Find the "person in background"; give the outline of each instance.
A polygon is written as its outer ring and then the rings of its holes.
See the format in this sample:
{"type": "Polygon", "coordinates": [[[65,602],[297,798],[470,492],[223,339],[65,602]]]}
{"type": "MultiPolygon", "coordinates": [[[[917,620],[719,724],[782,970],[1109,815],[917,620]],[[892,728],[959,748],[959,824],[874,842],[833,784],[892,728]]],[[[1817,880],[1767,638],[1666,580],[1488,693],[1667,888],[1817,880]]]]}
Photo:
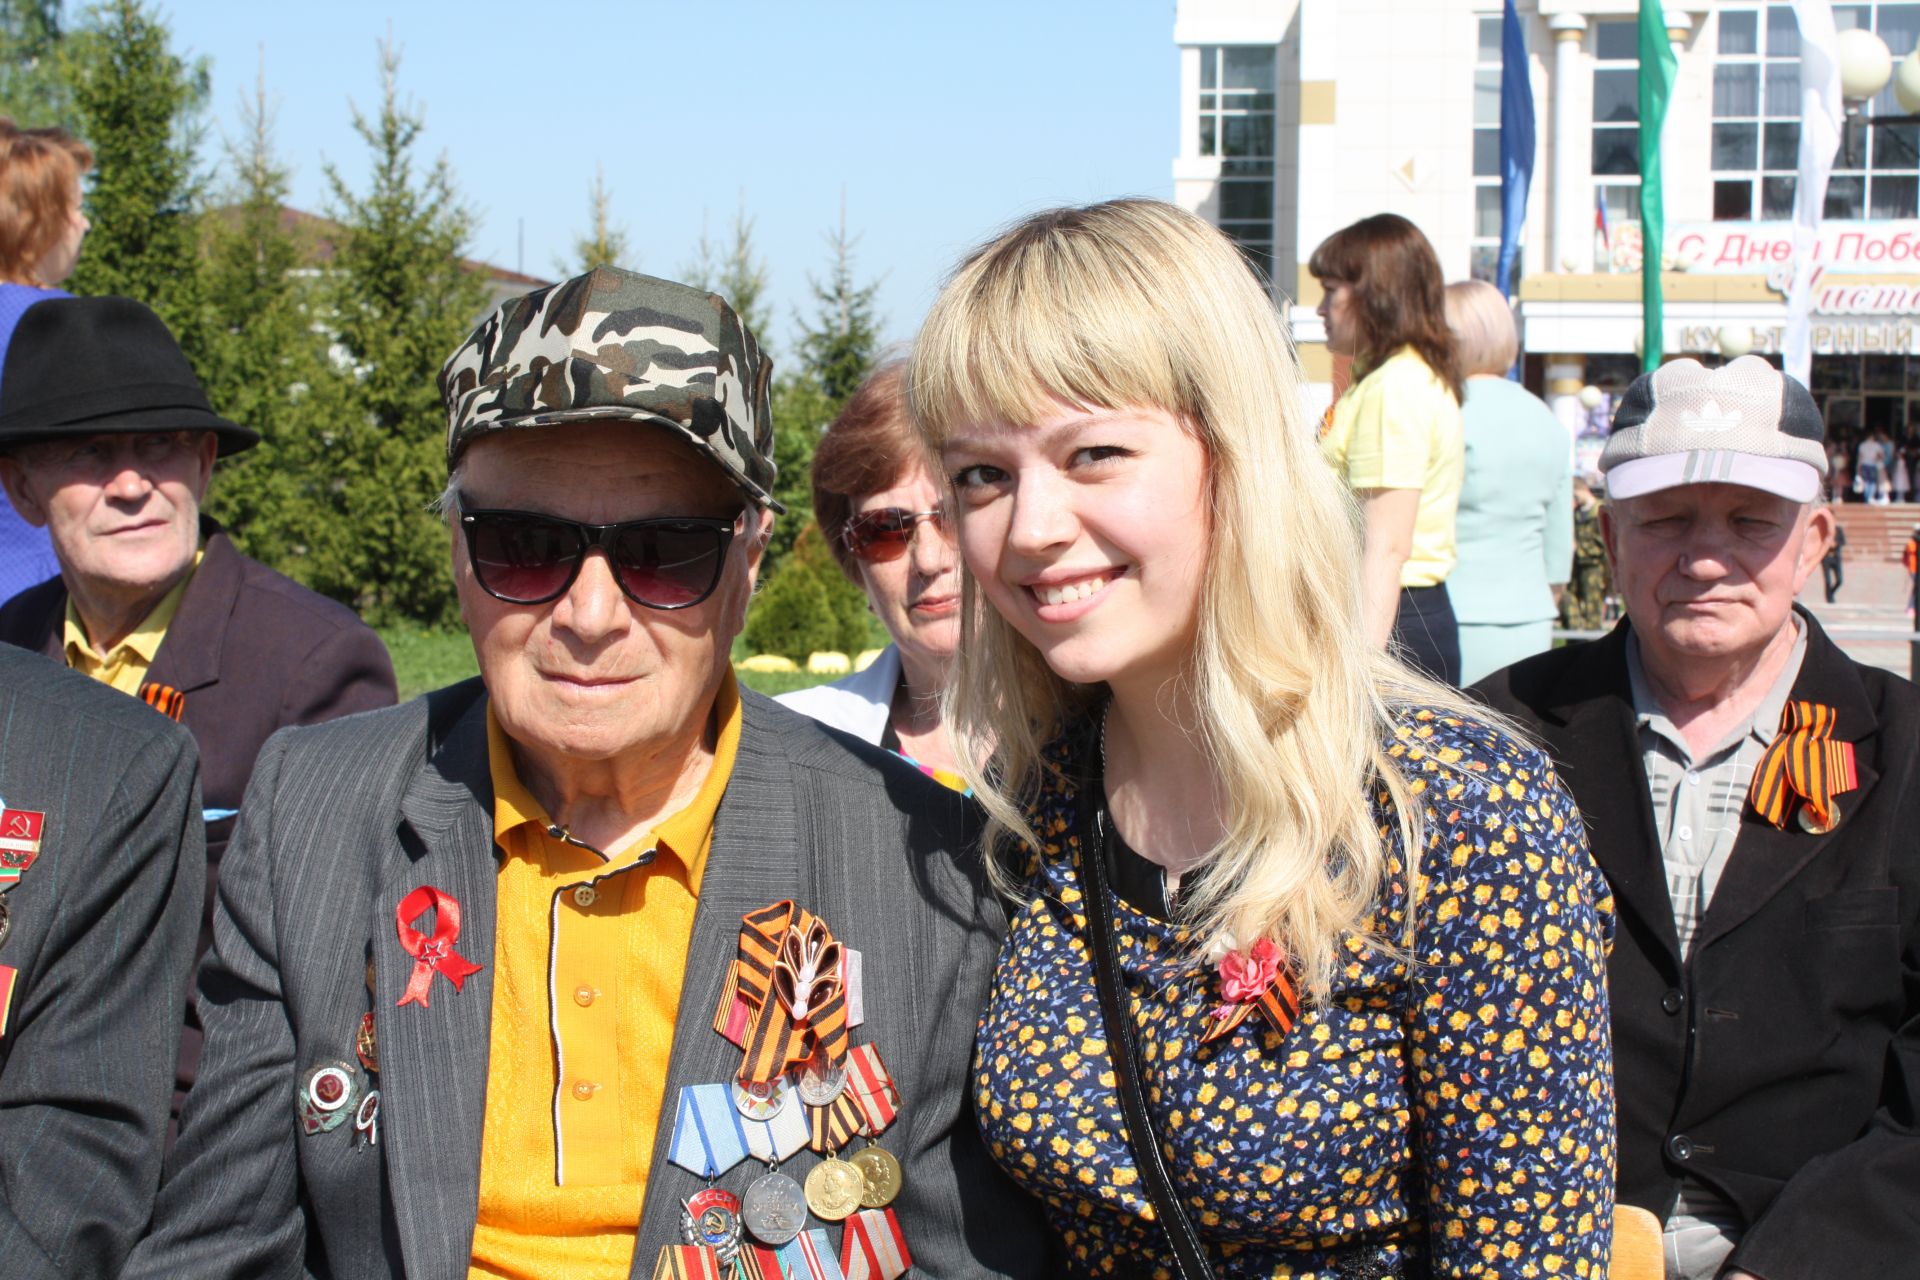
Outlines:
{"type": "Polygon", "coordinates": [[[1864,502],[1877,505],[1884,501],[1885,486],[1886,450],[1878,431],[1866,433],[1857,447],[1854,485],[1855,491],[1861,494],[1864,502]]]}
{"type": "Polygon", "coordinates": [[[1823,583],[1825,601],[1830,604],[1835,602],[1838,591],[1844,583],[1844,549],[1847,543],[1847,536],[1844,528],[1836,518],[1831,539],[1822,559],[1823,583]]]}
{"type": "MultiPolygon", "coordinates": [[[[10,120],[0,116],[0,362],[17,323],[28,308],[47,299],[71,296],[56,288],[73,270],[90,224],[82,208],[82,178],[94,165],[91,150],[58,128],[18,130],[10,120]]],[[[0,602],[60,572],[47,532],[22,518],[0,493],[0,602]]]]}
{"type": "Polygon", "coordinates": [[[862,589],[893,641],[868,668],[833,683],[782,695],[778,700],[797,711],[899,754],[945,785],[964,791],[941,720],[941,700],[960,629],[961,586],[959,567],[942,510],[943,491],[930,474],[906,419],[902,361],[880,367],[860,386],[817,444],[811,472],[815,518],[843,572],[862,589]]]}
{"type": "Polygon", "coordinates": [[[1291,349],[1264,285],[1221,231],[1170,203],[1124,200],[1034,214],[962,263],[937,300],[910,357],[911,412],[955,493],[955,532],[981,612],[969,613],[949,695],[962,766],[990,816],[987,856],[1016,910],[977,1035],[976,1112],[994,1158],[1046,1207],[1066,1275],[1315,1276],[1599,1275],[1609,1251],[1613,1136],[1604,972],[1609,892],[1587,852],[1578,816],[1544,756],[1372,641],[1355,571],[1362,552],[1350,495],[1318,455],[1291,349]]]}
{"type": "Polygon", "coordinates": [[[1795,601],[1827,546],[1835,515],[1822,499],[1823,423],[1808,390],[1755,355],[1713,369],[1679,358],[1636,380],[1621,401],[1601,464],[1607,478],[1606,536],[1628,619],[1603,639],[1566,645],[1495,674],[1474,690],[1540,737],[1580,805],[1595,855],[1616,893],[1620,923],[1608,970],[1617,1072],[1620,1199],[1663,1220],[1669,1275],[1679,1280],[1832,1280],[1913,1274],[1920,1254],[1920,844],[1920,692],[1906,680],[1851,659],[1795,601]]]}
{"type": "Polygon", "coordinates": [[[0,1274],[11,1280],[113,1280],[148,1224],[159,1181],[179,1034],[179,1009],[187,988],[202,895],[204,860],[195,743],[186,731],[142,706],[42,657],[0,644],[0,936],[0,1274]]]}
{"type": "Polygon", "coordinates": [[[1570,577],[1573,551],[1571,454],[1565,428],[1543,402],[1506,376],[1517,358],[1518,340],[1509,303],[1494,286],[1477,280],[1447,286],[1446,311],[1466,386],[1462,411],[1466,456],[1456,527],[1458,562],[1446,586],[1459,625],[1462,683],[1470,683],[1495,670],[1549,648],[1558,599],[1570,577]]]}
{"type": "Polygon", "coordinates": [[[1917,604],[1920,604],[1920,527],[1916,527],[1903,547],[1902,560],[1909,582],[1910,591],[1906,613],[1910,616],[1915,616],[1917,604]]]}
{"type": "Polygon", "coordinates": [[[1326,240],[1314,252],[1308,266],[1325,291],[1318,308],[1332,354],[1352,357],[1356,381],[1334,405],[1321,451],[1360,500],[1365,530],[1362,578],[1367,637],[1378,645],[1394,644],[1415,665],[1449,684],[1460,682],[1460,652],[1456,619],[1445,584],[1456,563],[1455,521],[1464,472],[1461,381],[1452,336],[1446,322],[1441,271],[1428,239],[1407,219],[1382,213],[1355,223],[1326,240]]]}
{"type": "Polygon", "coordinates": [[[1572,482],[1573,508],[1573,554],[1569,582],[1559,601],[1561,628],[1569,630],[1601,630],[1611,624],[1609,605],[1612,582],[1601,526],[1600,513],[1602,504],[1595,492],[1600,483],[1599,476],[1576,475],[1572,482]]]}
{"type": "Polygon", "coordinates": [[[1828,446],[1829,472],[1826,489],[1831,503],[1838,504],[1848,500],[1847,496],[1851,491],[1850,479],[1851,475],[1849,452],[1842,441],[1831,440],[1828,446]]]}
{"type": "MultiPolygon", "coordinates": [[[[278,729],[389,705],[397,699],[392,665],[382,641],[351,610],[242,555],[218,523],[200,515],[217,457],[254,447],[258,434],[215,413],[170,331],[148,307],[124,297],[93,297],[41,302],[21,318],[0,370],[0,482],[20,515],[50,532],[61,573],[0,606],[0,641],[38,651],[165,712],[191,730],[200,747],[209,873],[200,952],[207,949],[217,870],[256,759],[265,740],[278,729]]],[[[200,1040],[194,1012],[188,1008],[179,1064],[182,1094],[193,1078],[200,1040]]]]}
{"type": "Polygon", "coordinates": [[[1911,485],[1911,475],[1905,451],[1889,441],[1886,447],[1890,460],[1890,479],[1891,499],[1894,503],[1907,503],[1911,485]]]}

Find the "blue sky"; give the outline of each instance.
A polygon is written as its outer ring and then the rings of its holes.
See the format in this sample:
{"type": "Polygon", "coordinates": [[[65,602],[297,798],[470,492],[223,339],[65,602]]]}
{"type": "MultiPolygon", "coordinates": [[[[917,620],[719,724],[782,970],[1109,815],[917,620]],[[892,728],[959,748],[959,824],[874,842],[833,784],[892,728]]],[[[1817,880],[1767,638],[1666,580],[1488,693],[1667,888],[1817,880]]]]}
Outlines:
{"type": "Polygon", "coordinates": [[[794,308],[808,305],[807,276],[827,268],[823,234],[837,222],[843,190],[861,276],[881,280],[878,305],[887,339],[908,340],[957,257],[1010,219],[1052,205],[1132,194],[1168,196],[1178,117],[1173,0],[846,0],[498,3],[494,0],[264,4],[257,0],[171,0],[162,7],[181,51],[210,58],[213,83],[206,157],[217,160],[263,59],[280,156],[293,170],[293,204],[320,213],[327,207],[322,161],[332,161],[357,188],[365,171],[365,148],[350,130],[349,100],[369,112],[378,105],[377,42],[390,31],[401,52],[400,91],[425,111],[425,157],[447,154],[460,190],[478,216],[471,255],[550,278],[588,222],[588,191],[598,162],[640,270],[673,277],[692,260],[704,223],[718,241],[743,198],[771,277],[776,357],[792,350],[794,308]]]}

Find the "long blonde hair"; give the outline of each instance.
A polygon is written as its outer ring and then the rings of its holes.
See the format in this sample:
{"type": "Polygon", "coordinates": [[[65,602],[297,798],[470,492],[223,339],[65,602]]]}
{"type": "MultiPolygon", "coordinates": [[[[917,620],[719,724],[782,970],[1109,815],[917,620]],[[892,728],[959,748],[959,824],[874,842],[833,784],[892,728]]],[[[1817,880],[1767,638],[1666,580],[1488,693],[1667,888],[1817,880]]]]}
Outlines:
{"type": "MultiPolygon", "coordinates": [[[[1416,789],[1392,748],[1397,718],[1409,704],[1466,712],[1462,695],[1425,679],[1372,646],[1363,625],[1359,572],[1362,528],[1354,498],[1318,455],[1316,430],[1303,405],[1297,360],[1270,300],[1230,241],[1203,220],[1162,201],[1124,200],[1033,215],[966,259],[943,289],[918,337],[908,372],[910,413],[935,453],[958,427],[976,423],[1032,424],[1057,400],[1091,408],[1157,407],[1180,418],[1207,449],[1212,529],[1193,660],[1175,693],[1188,704],[1228,805],[1227,832],[1181,908],[1197,944],[1274,938],[1289,950],[1310,994],[1323,1000],[1345,939],[1363,931],[1383,884],[1387,856],[1372,801],[1376,787],[1389,794],[1412,873],[1421,831],[1416,789]]],[[[1039,846],[1026,812],[1043,786],[1043,744],[1105,696],[1105,689],[1066,683],[1004,619],[984,607],[969,573],[947,714],[968,779],[989,813],[989,850],[1012,838],[1039,846]]],[[[1008,876],[998,856],[989,859],[1004,884],[1008,876]]]]}

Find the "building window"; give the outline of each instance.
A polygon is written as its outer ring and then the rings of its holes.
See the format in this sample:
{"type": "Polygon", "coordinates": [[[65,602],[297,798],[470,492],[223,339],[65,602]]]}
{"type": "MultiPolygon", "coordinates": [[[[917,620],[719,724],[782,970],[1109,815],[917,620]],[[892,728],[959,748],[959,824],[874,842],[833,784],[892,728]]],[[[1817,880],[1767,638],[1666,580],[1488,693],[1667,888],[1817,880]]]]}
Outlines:
{"type": "Polygon", "coordinates": [[[1501,130],[1501,98],[1503,18],[1496,16],[1478,18],[1478,43],[1474,71],[1473,187],[1474,217],[1470,256],[1472,278],[1492,282],[1496,280],[1501,229],[1502,201],[1500,152],[1501,130]]]}
{"type": "MultiPolygon", "coordinates": [[[[1790,3],[1774,3],[1761,7],[1720,10],[1714,75],[1711,159],[1715,220],[1785,220],[1792,217],[1798,162],[1800,99],[1798,30],[1790,3]]],[[[1860,114],[1848,117],[1827,195],[1824,217],[1849,220],[1913,218],[1920,209],[1920,126],[1909,124],[1868,125],[1860,114]]],[[[1920,39],[1920,3],[1874,3],[1833,6],[1836,25],[1842,31],[1859,27],[1876,31],[1892,50],[1912,49],[1920,39]]],[[[1863,114],[1902,116],[1889,87],[1863,114]]]]}
{"type": "Polygon", "coordinates": [[[1617,185],[1619,179],[1639,175],[1638,57],[1637,24],[1633,19],[1596,20],[1592,25],[1594,42],[1592,171],[1596,178],[1610,180],[1605,185],[1617,185]]]}
{"type": "Polygon", "coordinates": [[[1274,237],[1276,135],[1276,49],[1269,45],[1200,47],[1199,154],[1220,159],[1217,226],[1236,242],[1264,280],[1271,278],[1274,237]]]}

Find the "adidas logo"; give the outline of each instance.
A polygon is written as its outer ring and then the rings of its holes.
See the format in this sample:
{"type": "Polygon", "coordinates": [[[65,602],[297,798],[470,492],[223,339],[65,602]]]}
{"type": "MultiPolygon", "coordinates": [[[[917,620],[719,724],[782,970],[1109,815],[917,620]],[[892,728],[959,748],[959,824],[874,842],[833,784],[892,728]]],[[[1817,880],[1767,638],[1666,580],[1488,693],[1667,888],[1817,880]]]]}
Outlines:
{"type": "Polygon", "coordinates": [[[1698,412],[1687,410],[1682,412],[1682,425],[1686,430],[1713,433],[1720,433],[1734,430],[1741,424],[1742,414],[1738,409],[1723,411],[1716,400],[1709,399],[1698,412]]]}

